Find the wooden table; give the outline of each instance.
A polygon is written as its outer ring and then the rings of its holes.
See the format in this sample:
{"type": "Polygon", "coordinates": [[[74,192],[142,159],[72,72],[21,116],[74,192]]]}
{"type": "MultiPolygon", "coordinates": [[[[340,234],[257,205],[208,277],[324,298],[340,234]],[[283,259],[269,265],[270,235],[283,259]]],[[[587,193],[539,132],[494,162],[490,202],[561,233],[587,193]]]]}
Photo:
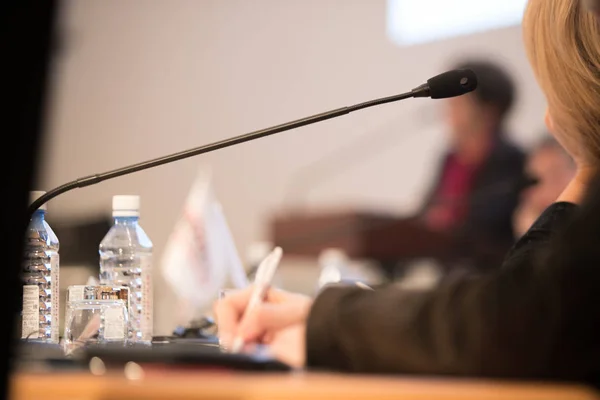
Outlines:
{"type": "Polygon", "coordinates": [[[12,377],[11,400],[114,400],[157,399],[180,400],[203,399],[261,399],[347,399],[458,400],[599,400],[600,395],[585,386],[571,386],[529,383],[517,383],[490,381],[437,379],[402,377],[373,377],[327,374],[302,373],[288,374],[260,374],[221,372],[144,370],[142,374],[129,379],[122,374],[95,376],[91,374],[69,372],[59,373],[17,373],[12,377]]]}

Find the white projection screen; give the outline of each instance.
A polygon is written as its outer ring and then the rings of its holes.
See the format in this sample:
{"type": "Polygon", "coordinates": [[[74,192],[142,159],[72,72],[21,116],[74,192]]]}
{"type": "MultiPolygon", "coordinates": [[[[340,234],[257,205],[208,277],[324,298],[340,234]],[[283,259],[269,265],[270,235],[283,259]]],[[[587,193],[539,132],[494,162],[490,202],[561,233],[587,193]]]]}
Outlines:
{"type": "Polygon", "coordinates": [[[520,24],[523,13],[527,0],[387,0],[387,33],[390,39],[397,44],[403,46],[419,44],[480,32],[487,30],[501,28],[520,24]]]}

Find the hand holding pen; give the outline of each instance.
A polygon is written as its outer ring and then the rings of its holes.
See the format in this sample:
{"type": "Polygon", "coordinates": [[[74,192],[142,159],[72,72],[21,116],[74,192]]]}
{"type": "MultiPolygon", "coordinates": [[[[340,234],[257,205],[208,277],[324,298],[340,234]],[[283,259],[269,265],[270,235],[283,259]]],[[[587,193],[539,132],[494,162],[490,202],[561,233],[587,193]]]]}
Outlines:
{"type": "Polygon", "coordinates": [[[287,292],[283,290],[268,287],[281,256],[280,250],[275,250],[263,262],[263,266],[254,283],[247,288],[230,293],[215,304],[214,310],[219,326],[219,333],[226,348],[239,352],[247,344],[259,344],[266,345],[274,357],[294,367],[301,367],[304,362],[304,341],[305,323],[313,300],[308,296],[287,292]],[[263,300],[254,300],[252,308],[250,305],[252,296],[263,300]],[[236,346],[232,346],[234,341],[238,341],[236,346]],[[271,267],[266,267],[272,262],[271,267]]]}
{"type": "MultiPolygon", "coordinates": [[[[249,314],[253,312],[265,299],[267,292],[271,286],[271,283],[282,256],[282,251],[281,247],[276,247],[263,261],[260,265],[257,271],[255,280],[252,286],[252,291],[251,296],[242,316],[241,323],[242,325],[246,319],[247,320],[249,314]]],[[[233,342],[231,352],[238,353],[245,344],[243,336],[238,333],[233,342]]]]}

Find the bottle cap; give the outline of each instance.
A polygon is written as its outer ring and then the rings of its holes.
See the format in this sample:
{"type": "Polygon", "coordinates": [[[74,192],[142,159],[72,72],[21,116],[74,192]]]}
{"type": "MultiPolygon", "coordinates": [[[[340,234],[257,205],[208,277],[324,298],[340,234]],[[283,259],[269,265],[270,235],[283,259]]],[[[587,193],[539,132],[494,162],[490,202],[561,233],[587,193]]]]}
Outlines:
{"type": "Polygon", "coordinates": [[[116,217],[139,217],[140,197],[136,195],[115,195],[112,200],[113,216],[116,217]]]}
{"type": "MultiPolygon", "coordinates": [[[[40,197],[47,193],[44,191],[31,191],[30,194],[30,199],[29,204],[31,204],[40,197]]],[[[43,203],[39,208],[41,210],[47,210],[47,203],[43,203]]]]}
{"type": "Polygon", "coordinates": [[[327,248],[322,250],[318,257],[318,262],[323,265],[324,264],[328,264],[347,263],[349,260],[347,255],[342,249],[336,248],[327,248]]]}

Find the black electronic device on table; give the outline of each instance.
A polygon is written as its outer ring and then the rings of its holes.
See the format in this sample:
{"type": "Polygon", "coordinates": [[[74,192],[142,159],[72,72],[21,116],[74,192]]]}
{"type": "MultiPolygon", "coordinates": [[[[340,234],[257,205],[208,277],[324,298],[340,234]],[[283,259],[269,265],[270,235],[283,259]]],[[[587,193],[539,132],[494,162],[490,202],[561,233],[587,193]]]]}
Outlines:
{"type": "Polygon", "coordinates": [[[80,356],[80,360],[85,363],[89,363],[94,359],[99,359],[107,369],[123,368],[127,363],[132,362],[142,365],[146,364],[157,365],[196,367],[203,369],[215,369],[243,371],[260,371],[281,372],[292,371],[292,367],[270,356],[266,347],[255,346],[251,351],[233,354],[224,351],[210,342],[184,340],[160,345],[124,347],[120,345],[114,345],[92,346],[85,349],[80,356]]]}
{"type": "Polygon", "coordinates": [[[201,346],[208,347],[219,347],[219,342],[217,336],[205,337],[191,337],[169,336],[155,336],[152,340],[152,346],[157,347],[155,346],[178,344],[184,344],[201,346]]]}
{"type": "Polygon", "coordinates": [[[41,369],[48,370],[82,369],[82,365],[77,358],[67,357],[62,346],[58,344],[46,343],[31,341],[23,341],[19,343],[17,351],[14,358],[14,367],[19,370],[37,370],[41,369]]]}
{"type": "Polygon", "coordinates": [[[21,370],[37,370],[42,366],[47,370],[89,370],[91,359],[100,359],[107,369],[117,369],[124,368],[127,363],[132,362],[142,365],[147,364],[175,367],[196,367],[200,369],[211,369],[245,371],[262,371],[279,372],[292,371],[291,367],[271,357],[266,347],[258,345],[250,347],[248,351],[236,354],[228,353],[221,349],[216,338],[181,338],[173,336],[153,337],[152,344],[125,344],[121,343],[89,344],[75,351],[71,355],[66,356],[61,346],[42,343],[26,342],[21,344],[16,367],[21,370]]]}

